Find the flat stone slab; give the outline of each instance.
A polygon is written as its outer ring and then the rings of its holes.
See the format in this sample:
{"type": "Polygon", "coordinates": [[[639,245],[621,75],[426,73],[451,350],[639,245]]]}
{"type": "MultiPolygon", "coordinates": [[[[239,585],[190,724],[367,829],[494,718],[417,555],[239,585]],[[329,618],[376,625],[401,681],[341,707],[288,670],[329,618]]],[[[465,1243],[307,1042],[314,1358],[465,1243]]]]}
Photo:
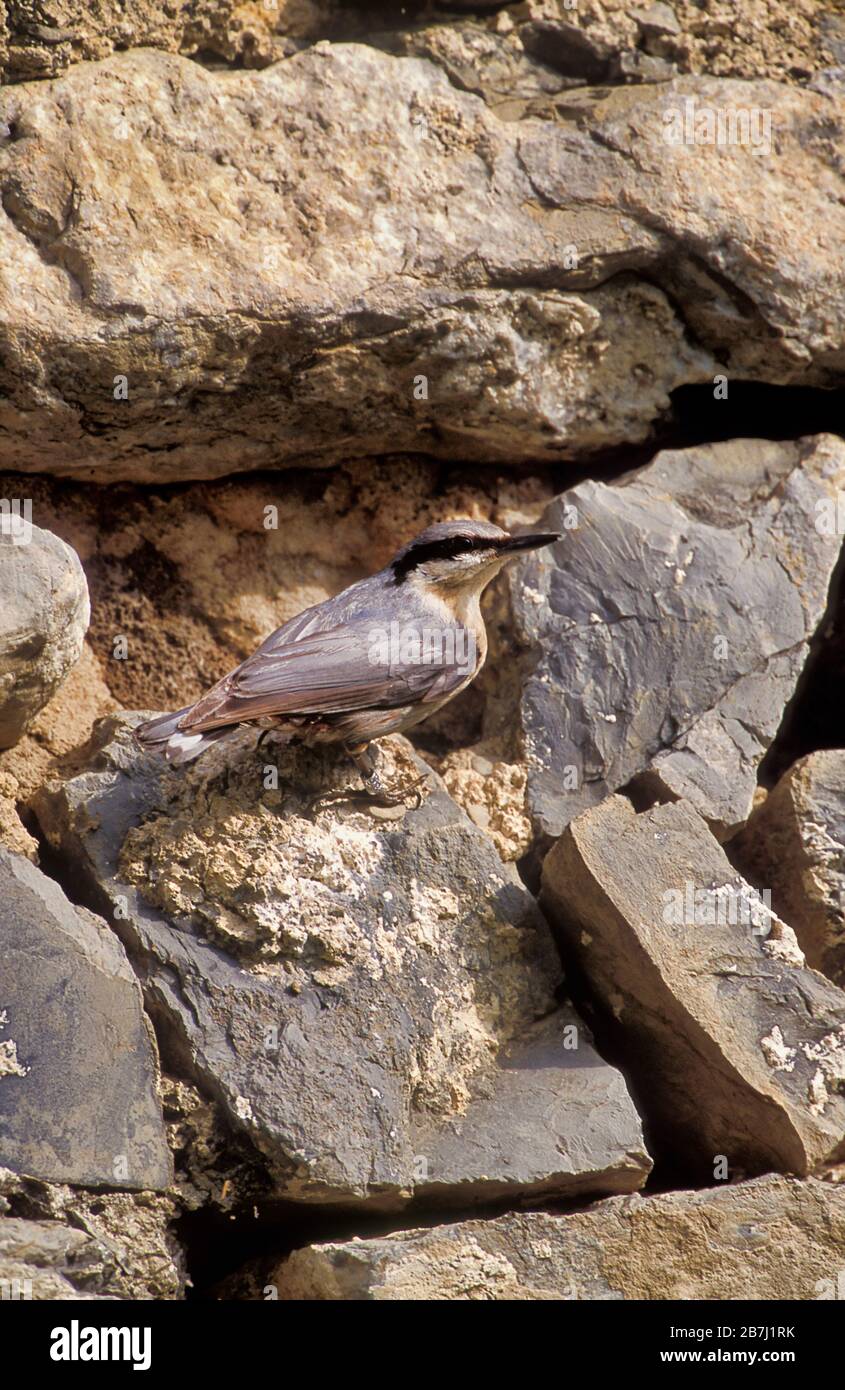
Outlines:
{"type": "Polygon", "coordinates": [[[772,1170],[803,1174],[845,1159],[845,993],[807,967],[794,935],[740,877],[698,814],[686,803],[661,804],[639,814],[625,797],[615,796],[573,821],[544,861],[542,902],[570,954],[578,961],[624,1049],[631,1074],[648,1097],[649,1118],[689,1171],[701,1172],[702,1180],[772,1170]]]}
{"type": "MultiPolygon", "coordinates": [[[[420,808],[384,821],[347,802],[308,812],[314,793],[348,786],[351,768],[335,757],[266,746],[256,758],[253,735],[212,749],[184,775],[140,754],[131,739],[132,717],[103,720],[90,770],[38,793],[34,803],[41,825],[63,861],[79,873],[92,900],[114,922],[143,978],[146,1000],[170,1052],[265,1155],[278,1195],[301,1201],[401,1205],[420,1192],[434,1200],[466,1202],[533,1193],[604,1193],[640,1187],[650,1167],[639,1120],[619,1074],[596,1055],[586,1030],[569,1006],[558,1007],[559,962],[545,921],[513,870],[431,776],[431,789],[420,808]]],[[[401,740],[386,745],[387,779],[419,769],[401,740]]]]}
{"type": "Polygon", "coordinates": [[[766,1176],[752,1181],[700,1191],[682,1191],[652,1196],[615,1197],[569,1215],[530,1213],[401,1232],[380,1239],[361,1239],[307,1246],[274,1267],[246,1271],[227,1286],[227,1297],[267,1298],[264,1288],[275,1285],[280,1300],[633,1300],[837,1299],[845,1238],[845,1189],[829,1183],[766,1176]]]}
{"type": "MultiPolygon", "coordinates": [[[[0,315],[8,330],[0,378],[0,464],[16,469],[158,483],[405,451],[494,463],[568,460],[647,439],[678,387],[715,379],[838,386],[845,352],[845,292],[839,247],[845,240],[842,174],[828,153],[843,136],[839,89],[697,77],[560,93],[561,79],[523,52],[513,75],[527,97],[503,120],[460,79],[461,53],[443,69],[426,59],[389,55],[370,44],[318,43],[263,70],[212,71],[188,59],[143,47],[71,68],[51,81],[16,82],[0,93],[0,120],[10,130],[0,157],[0,315]],[[689,139],[689,111],[746,123],[731,139],[689,139]],[[754,112],[769,119],[769,133],[747,129],[754,112]]],[[[561,58],[587,30],[536,26],[531,52],[561,58]]],[[[441,45],[461,44],[440,25],[441,45]]]]}
{"type": "Polygon", "coordinates": [[[57,884],[27,860],[0,847],[0,953],[3,963],[0,991],[0,1166],[53,1182],[131,1189],[163,1189],[172,1181],[172,1162],[157,1092],[158,1061],[152,1029],[143,1011],[140,987],[118,939],[103,920],[69,902],[57,884]]]}
{"type": "Polygon", "coordinates": [[[845,485],[845,443],[832,435],[792,442],[745,440],[660,453],[652,464],[611,485],[588,480],[554,500],[538,524],[563,536],[557,544],[513,569],[509,579],[516,640],[528,667],[516,716],[519,753],[528,766],[527,807],[538,830],[555,838],[576,815],[639,776],[663,797],[684,798],[697,807],[721,840],[733,834],[750,814],[760,763],[776,734],[823,616],[843,541],[835,513],[845,485]]]}
{"type": "Polygon", "coordinates": [[[781,778],[732,845],[732,855],[752,880],[771,891],[773,907],[794,930],[808,963],[845,988],[845,749],[817,751],[797,761],[781,778]]]}

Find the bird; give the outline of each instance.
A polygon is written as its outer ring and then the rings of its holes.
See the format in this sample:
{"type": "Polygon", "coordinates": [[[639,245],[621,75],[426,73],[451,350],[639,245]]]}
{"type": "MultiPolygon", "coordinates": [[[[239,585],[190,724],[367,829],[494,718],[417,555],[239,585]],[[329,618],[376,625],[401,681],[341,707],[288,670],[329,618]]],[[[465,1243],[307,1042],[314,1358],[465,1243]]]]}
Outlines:
{"type": "Polygon", "coordinates": [[[174,766],[188,763],[244,725],[260,727],[258,746],[272,731],[282,743],[339,744],[354,763],[365,786],[361,796],[383,806],[399,805],[425,778],[395,789],[384,786],[370,745],[390,734],[409,730],[458,695],[477,676],[487,656],[487,637],[479,602],[484,589],[508,561],[528,551],[552,545],[561,538],[557,533],[510,534],[490,522],[464,519],[433,524],[400,549],[386,567],[294,617],[271,634],[254,653],[215,684],[193,704],[138,724],[133,735],[145,752],[161,753],[174,766]]]}

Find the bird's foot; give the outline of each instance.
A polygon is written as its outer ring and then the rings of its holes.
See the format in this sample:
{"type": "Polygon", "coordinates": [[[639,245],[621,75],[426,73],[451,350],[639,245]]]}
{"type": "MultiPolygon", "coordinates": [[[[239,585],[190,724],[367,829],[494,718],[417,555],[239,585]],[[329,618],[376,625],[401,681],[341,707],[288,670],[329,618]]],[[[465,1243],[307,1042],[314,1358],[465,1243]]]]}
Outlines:
{"type": "Polygon", "coordinates": [[[396,807],[405,804],[409,797],[413,797],[413,804],[409,809],[417,810],[422,803],[421,787],[426,780],[426,774],[394,788],[386,788],[375,772],[365,779],[366,786],[362,789],[350,789],[319,795],[309,803],[309,811],[313,812],[328,805],[340,803],[352,803],[384,808],[396,807]]]}
{"type": "Polygon", "coordinates": [[[271,726],[263,729],[258,738],[255,745],[254,752],[257,754],[261,752],[264,742],[272,735],[276,732],[275,728],[271,726]]]}
{"type": "Polygon", "coordinates": [[[385,788],[377,773],[366,779],[365,789],[359,794],[361,799],[366,799],[376,806],[389,807],[403,804],[410,795],[415,799],[413,809],[418,809],[422,802],[422,793],[420,789],[426,781],[427,773],[394,788],[385,788]]]}

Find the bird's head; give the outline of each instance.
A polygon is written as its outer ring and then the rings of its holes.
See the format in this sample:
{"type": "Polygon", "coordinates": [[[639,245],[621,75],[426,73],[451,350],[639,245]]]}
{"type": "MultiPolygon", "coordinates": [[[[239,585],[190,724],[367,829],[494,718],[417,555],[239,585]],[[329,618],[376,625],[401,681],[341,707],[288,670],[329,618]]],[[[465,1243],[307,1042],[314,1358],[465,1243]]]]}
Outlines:
{"type": "Polygon", "coordinates": [[[491,523],[471,520],[460,520],[435,524],[429,527],[399,551],[389,567],[396,584],[411,583],[443,591],[479,593],[507,561],[524,552],[551,544],[560,538],[556,533],[535,533],[513,536],[491,523]]]}

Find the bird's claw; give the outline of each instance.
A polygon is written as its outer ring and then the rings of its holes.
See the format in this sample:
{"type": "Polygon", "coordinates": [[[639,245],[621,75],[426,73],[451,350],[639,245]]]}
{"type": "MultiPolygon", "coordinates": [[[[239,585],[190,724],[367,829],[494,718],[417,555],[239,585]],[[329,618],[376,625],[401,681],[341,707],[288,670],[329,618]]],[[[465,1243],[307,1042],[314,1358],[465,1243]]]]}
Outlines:
{"type": "Polygon", "coordinates": [[[380,784],[363,789],[348,789],[344,791],[320,794],[308,803],[309,814],[313,814],[320,808],[327,805],[345,802],[359,803],[386,808],[398,806],[404,803],[407,797],[413,796],[414,800],[413,805],[408,809],[415,810],[421,806],[423,798],[420,788],[426,780],[427,774],[423,775],[395,789],[387,789],[380,784]]]}

